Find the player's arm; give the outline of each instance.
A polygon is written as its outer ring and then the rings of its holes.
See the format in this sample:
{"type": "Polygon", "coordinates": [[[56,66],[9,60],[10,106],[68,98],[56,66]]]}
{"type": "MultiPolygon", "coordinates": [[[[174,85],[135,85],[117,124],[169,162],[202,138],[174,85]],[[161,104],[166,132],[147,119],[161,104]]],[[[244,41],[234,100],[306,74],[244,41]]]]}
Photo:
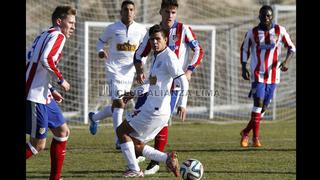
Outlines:
{"type": "Polygon", "coordinates": [[[203,58],[203,50],[197,39],[195,34],[191,28],[192,27],[186,26],[184,24],[185,32],[186,30],[185,36],[186,34],[185,40],[188,46],[191,48],[193,52],[193,56],[190,64],[189,64],[185,73],[188,80],[192,79],[191,78],[192,73],[201,62],[203,58]]]}
{"type": "Polygon", "coordinates": [[[182,120],[183,122],[186,119],[187,109],[188,89],[189,91],[189,82],[185,74],[184,74],[180,76],[175,80],[180,82],[181,88],[179,98],[177,105],[177,113],[182,120]]]}
{"type": "Polygon", "coordinates": [[[151,46],[149,42],[149,35],[147,32],[143,39],[142,44],[141,42],[138,48],[135,52],[133,59],[133,63],[136,71],[136,79],[139,84],[143,84],[145,80],[144,72],[143,67],[144,66],[143,57],[147,57],[151,50],[151,46]]]}
{"type": "Polygon", "coordinates": [[[62,95],[50,84],[49,85],[49,89],[54,99],[57,103],[61,103],[64,99],[62,95]]]}
{"type": "Polygon", "coordinates": [[[110,25],[109,26],[108,25],[98,39],[96,43],[96,50],[98,54],[99,58],[108,58],[108,54],[107,53],[104,49],[105,44],[111,39],[112,35],[112,29],[110,25]]]}
{"type": "Polygon", "coordinates": [[[125,94],[120,95],[120,98],[122,98],[123,102],[126,103],[133,98],[136,97],[140,96],[148,92],[149,91],[149,87],[150,85],[148,80],[144,83],[146,84],[140,85],[134,88],[129,92],[123,93],[125,94]]]}
{"type": "Polygon", "coordinates": [[[40,61],[43,66],[49,71],[51,75],[57,82],[65,91],[69,91],[70,89],[70,84],[63,78],[62,74],[56,66],[56,62],[57,58],[60,58],[60,54],[63,48],[65,41],[65,36],[61,33],[54,33],[49,41],[46,45],[44,49],[43,54],[40,61]]]}
{"type": "Polygon", "coordinates": [[[250,55],[250,48],[252,44],[252,42],[250,38],[251,34],[251,31],[248,31],[245,35],[244,41],[243,42],[240,48],[240,61],[242,68],[242,75],[243,79],[248,80],[250,79],[250,75],[249,71],[247,67],[247,62],[250,55]]]}
{"type": "Polygon", "coordinates": [[[295,46],[291,40],[289,35],[285,29],[283,27],[283,33],[284,31],[282,38],[282,40],[280,40],[284,43],[284,47],[287,48],[287,54],[285,60],[281,63],[279,67],[281,70],[282,71],[286,71],[288,70],[288,66],[296,50],[295,46]]]}

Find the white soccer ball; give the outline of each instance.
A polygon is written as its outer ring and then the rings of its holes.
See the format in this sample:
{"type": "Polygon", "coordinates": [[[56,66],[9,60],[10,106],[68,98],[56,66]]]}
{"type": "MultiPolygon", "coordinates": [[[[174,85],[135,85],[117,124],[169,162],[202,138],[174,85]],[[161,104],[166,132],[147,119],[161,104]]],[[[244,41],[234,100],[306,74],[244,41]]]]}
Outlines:
{"type": "Polygon", "coordinates": [[[181,164],[180,169],[180,173],[183,180],[200,180],[202,178],[204,171],[203,165],[202,164],[199,160],[193,159],[188,159],[181,164]]]}

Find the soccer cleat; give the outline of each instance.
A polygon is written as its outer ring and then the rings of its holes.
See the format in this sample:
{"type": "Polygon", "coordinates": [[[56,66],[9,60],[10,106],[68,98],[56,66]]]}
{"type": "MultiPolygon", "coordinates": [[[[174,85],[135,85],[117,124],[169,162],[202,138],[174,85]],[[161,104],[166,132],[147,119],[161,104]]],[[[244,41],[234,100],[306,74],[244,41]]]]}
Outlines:
{"type": "Polygon", "coordinates": [[[154,174],[158,172],[160,168],[159,166],[159,162],[153,161],[151,161],[148,165],[145,171],[144,172],[145,175],[150,175],[154,174]]]}
{"type": "Polygon", "coordinates": [[[123,177],[126,178],[133,178],[140,177],[144,177],[144,173],[141,171],[137,171],[129,169],[125,169],[127,170],[123,173],[123,177]]]}
{"type": "Polygon", "coordinates": [[[262,146],[258,138],[253,138],[252,143],[253,141],[253,147],[261,147],[262,146]]]}
{"type": "Polygon", "coordinates": [[[242,130],[240,133],[241,137],[240,144],[241,147],[248,147],[249,142],[249,138],[248,135],[246,135],[242,130]]]}
{"type": "Polygon", "coordinates": [[[180,175],[180,168],[179,163],[177,157],[177,153],[174,151],[170,152],[172,153],[167,153],[167,157],[168,155],[166,162],[167,168],[172,172],[173,172],[176,177],[179,177],[180,175]]]}
{"type": "Polygon", "coordinates": [[[139,163],[144,162],[146,158],[143,156],[139,156],[137,159],[138,164],[139,163]]]}
{"type": "Polygon", "coordinates": [[[96,113],[92,112],[91,112],[87,115],[89,116],[90,124],[90,125],[89,129],[91,134],[94,135],[96,134],[98,125],[98,121],[94,121],[92,118],[92,116],[96,113]]]}

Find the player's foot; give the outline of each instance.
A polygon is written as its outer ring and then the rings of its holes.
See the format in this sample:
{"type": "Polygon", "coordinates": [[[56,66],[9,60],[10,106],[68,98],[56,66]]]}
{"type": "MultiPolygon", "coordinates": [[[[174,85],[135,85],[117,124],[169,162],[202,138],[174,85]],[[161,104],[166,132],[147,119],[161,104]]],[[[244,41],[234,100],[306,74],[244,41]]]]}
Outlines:
{"type": "Polygon", "coordinates": [[[139,163],[144,162],[146,158],[143,156],[139,156],[137,159],[138,164],[139,163]]]}
{"type": "Polygon", "coordinates": [[[159,162],[153,161],[152,159],[148,165],[145,171],[144,172],[145,175],[150,175],[154,174],[158,172],[160,167],[159,166],[159,162]]]}
{"type": "Polygon", "coordinates": [[[128,169],[123,173],[123,177],[126,178],[133,178],[140,177],[144,177],[144,173],[141,171],[137,171],[129,169],[128,169]]]}
{"type": "Polygon", "coordinates": [[[117,150],[121,150],[121,148],[119,140],[118,140],[115,145],[115,147],[117,150]]]}
{"type": "Polygon", "coordinates": [[[176,177],[179,177],[180,175],[180,167],[177,157],[177,153],[174,151],[171,152],[166,154],[168,155],[166,162],[167,168],[172,172],[173,172],[176,177]]]}
{"type": "Polygon", "coordinates": [[[92,117],[95,113],[94,112],[90,112],[88,115],[90,121],[90,125],[89,129],[91,134],[94,135],[96,134],[98,125],[98,121],[94,121],[92,117]]]}
{"type": "Polygon", "coordinates": [[[253,141],[253,147],[261,147],[262,146],[258,138],[253,138],[252,143],[253,141]]]}
{"type": "Polygon", "coordinates": [[[248,147],[249,142],[249,138],[248,134],[244,133],[244,131],[241,131],[240,133],[241,137],[240,144],[241,147],[248,147]]]}

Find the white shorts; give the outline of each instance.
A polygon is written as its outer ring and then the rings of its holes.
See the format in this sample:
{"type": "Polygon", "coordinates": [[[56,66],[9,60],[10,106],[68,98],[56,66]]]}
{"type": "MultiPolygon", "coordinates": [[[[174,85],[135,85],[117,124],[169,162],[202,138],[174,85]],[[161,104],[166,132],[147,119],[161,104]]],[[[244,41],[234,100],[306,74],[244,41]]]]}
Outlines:
{"type": "Polygon", "coordinates": [[[127,121],[130,125],[135,131],[129,134],[131,136],[139,140],[144,143],[146,143],[154,139],[155,137],[160,131],[164,126],[166,126],[170,117],[170,114],[160,114],[159,111],[154,111],[152,112],[148,111],[144,111],[142,105],[141,109],[136,110],[131,113],[128,113],[126,116],[127,121]]]}
{"type": "Polygon", "coordinates": [[[109,89],[109,96],[110,96],[112,100],[119,99],[119,96],[125,93],[125,92],[129,92],[131,89],[134,78],[134,73],[129,73],[125,76],[109,72],[106,73],[107,78],[107,82],[109,89]]]}

